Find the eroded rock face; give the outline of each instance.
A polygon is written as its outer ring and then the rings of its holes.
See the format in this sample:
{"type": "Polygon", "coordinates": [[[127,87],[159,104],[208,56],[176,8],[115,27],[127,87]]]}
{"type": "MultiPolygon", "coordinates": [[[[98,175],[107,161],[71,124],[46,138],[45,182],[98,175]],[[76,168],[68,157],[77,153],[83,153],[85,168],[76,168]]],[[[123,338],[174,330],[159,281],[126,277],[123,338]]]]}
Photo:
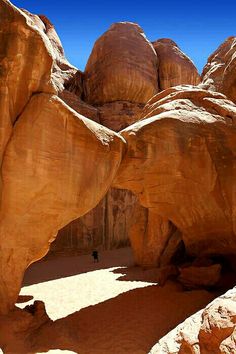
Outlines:
{"type": "Polygon", "coordinates": [[[150,352],[150,354],[188,354],[211,354],[215,353],[220,354],[230,354],[235,352],[236,334],[236,288],[234,288],[225,294],[216,299],[208,305],[205,309],[198,312],[190,317],[161,339],[158,344],[155,345],[150,352]]]}
{"type": "Polygon", "coordinates": [[[161,91],[173,86],[184,84],[197,85],[200,83],[200,77],[196,68],[190,58],[185,55],[180,49],[175,42],[170,39],[160,39],[152,43],[154,48],[157,54],[159,64],[158,69],[158,77],[159,87],[161,91]]]}
{"type": "MultiPolygon", "coordinates": [[[[235,185],[236,123],[236,106],[222,94],[205,91],[192,86],[182,86],[169,89],[155,96],[147,104],[143,114],[144,119],[123,130],[120,134],[127,140],[127,150],[114,183],[114,187],[130,189],[137,195],[141,204],[150,210],[153,219],[158,220],[162,219],[163,223],[170,222],[181,232],[187,254],[194,256],[203,255],[236,253],[236,224],[235,211],[236,190],[235,185]]],[[[155,228],[157,237],[161,242],[162,251],[158,243],[156,253],[161,254],[165,249],[169,237],[165,226],[162,230],[163,239],[155,228]]],[[[146,240],[146,252],[150,249],[146,240]]],[[[143,222],[141,217],[136,225],[143,222]]],[[[139,241],[144,246],[142,236],[139,241]]],[[[154,245],[151,241],[152,254],[154,245]]]]}
{"type": "Polygon", "coordinates": [[[217,49],[208,59],[208,61],[203,70],[202,77],[202,87],[215,91],[221,92],[234,102],[236,102],[236,37],[229,37],[225,42],[220,45],[217,49]]]}
{"type": "Polygon", "coordinates": [[[158,91],[157,80],[157,57],[152,45],[146,38],[142,30],[137,24],[126,22],[120,22],[112,25],[109,30],[105,33],[97,40],[87,63],[85,71],[85,97],[87,102],[94,104],[100,104],[117,101],[126,101],[140,103],[145,103],[158,91]]]}

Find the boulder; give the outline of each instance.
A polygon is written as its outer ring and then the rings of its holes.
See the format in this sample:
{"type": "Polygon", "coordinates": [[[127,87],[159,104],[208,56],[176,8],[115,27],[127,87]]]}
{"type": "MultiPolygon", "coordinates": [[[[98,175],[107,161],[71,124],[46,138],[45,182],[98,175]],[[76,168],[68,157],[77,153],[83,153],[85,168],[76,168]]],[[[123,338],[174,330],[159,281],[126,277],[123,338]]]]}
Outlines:
{"type": "Polygon", "coordinates": [[[221,276],[221,265],[219,264],[215,264],[206,267],[202,266],[201,267],[193,266],[181,267],[179,268],[180,274],[178,280],[183,284],[185,288],[189,289],[209,287],[215,286],[219,281],[221,276]]]}
{"type": "Polygon", "coordinates": [[[202,77],[202,84],[199,86],[213,91],[221,92],[234,102],[236,102],[236,37],[230,37],[225,40],[208,59],[208,61],[203,70],[202,77]]]}
{"type": "MultiPolygon", "coordinates": [[[[167,242],[171,235],[166,232],[166,224],[170,223],[181,232],[183,241],[188,255],[195,256],[223,255],[236,254],[236,211],[235,207],[236,195],[235,176],[236,132],[236,106],[222,94],[211,92],[190,86],[181,86],[168,89],[153,97],[147,104],[143,112],[143,119],[123,130],[121,134],[127,142],[127,148],[117,175],[113,183],[113,187],[129,189],[137,195],[142,206],[148,209],[151,216],[150,226],[147,216],[140,217],[136,227],[146,231],[136,235],[137,249],[141,249],[142,254],[150,254],[146,257],[151,261],[158,262],[167,242]],[[160,228],[152,226],[156,223],[164,225],[160,228]],[[163,248],[160,253],[160,241],[163,248]]],[[[135,255],[140,259],[139,252],[135,255]]]]}
{"type": "Polygon", "coordinates": [[[152,43],[155,50],[157,54],[159,64],[158,71],[158,77],[159,87],[161,91],[173,86],[184,84],[197,85],[200,83],[200,76],[195,66],[191,60],[187,55],[183,53],[176,43],[170,39],[163,38],[156,41],[152,43]]]}
{"type": "Polygon", "coordinates": [[[154,94],[158,92],[157,77],[157,57],[154,49],[152,45],[146,38],[141,28],[136,24],[128,22],[114,23],[96,42],[86,66],[85,71],[85,100],[91,104],[100,104],[117,101],[127,101],[137,103],[146,103],[154,94]]]}

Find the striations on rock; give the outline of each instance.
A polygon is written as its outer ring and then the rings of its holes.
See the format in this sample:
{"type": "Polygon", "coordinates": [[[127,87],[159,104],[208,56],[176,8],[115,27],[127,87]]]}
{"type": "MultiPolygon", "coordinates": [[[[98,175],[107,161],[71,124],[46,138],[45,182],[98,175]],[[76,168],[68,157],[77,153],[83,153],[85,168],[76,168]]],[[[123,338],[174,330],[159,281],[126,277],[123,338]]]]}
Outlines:
{"type": "Polygon", "coordinates": [[[146,38],[141,28],[136,24],[128,22],[120,22],[112,25],[109,30],[105,33],[97,40],[87,63],[85,70],[85,100],[90,103],[95,104],[100,104],[117,101],[126,101],[138,103],[146,103],[152,96],[158,92],[157,79],[157,57],[154,49],[152,45],[146,38]]]}
{"type": "Polygon", "coordinates": [[[164,38],[156,41],[152,43],[155,50],[157,54],[159,64],[158,69],[158,77],[159,87],[161,91],[173,86],[182,85],[182,84],[197,85],[200,83],[200,77],[196,68],[190,58],[184,54],[173,40],[164,38]]]}
{"type": "Polygon", "coordinates": [[[59,252],[69,250],[78,253],[89,253],[93,248],[104,249],[110,249],[122,247],[129,245],[129,235],[128,233],[133,216],[133,212],[137,203],[137,197],[127,190],[121,190],[110,188],[106,195],[96,207],[86,214],[60,230],[56,239],[51,245],[52,252],[59,252]]]}

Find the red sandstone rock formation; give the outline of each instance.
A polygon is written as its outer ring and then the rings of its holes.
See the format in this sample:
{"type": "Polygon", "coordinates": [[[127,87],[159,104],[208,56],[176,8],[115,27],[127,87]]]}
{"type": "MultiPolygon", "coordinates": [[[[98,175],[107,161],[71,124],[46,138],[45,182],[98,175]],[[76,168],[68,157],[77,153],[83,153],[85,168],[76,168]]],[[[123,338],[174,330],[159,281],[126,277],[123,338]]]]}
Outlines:
{"type": "Polygon", "coordinates": [[[47,253],[51,242],[56,236],[58,230],[72,220],[84,214],[95,206],[105,194],[109,187],[120,162],[124,142],[117,134],[79,115],[54,94],[56,92],[52,82],[51,73],[55,60],[53,49],[45,33],[34,26],[28,16],[5,0],[0,1],[0,14],[2,18],[0,32],[3,38],[1,49],[2,53],[4,70],[1,70],[2,93],[1,98],[1,124],[4,140],[1,146],[3,155],[0,218],[0,314],[6,313],[13,308],[19,292],[24,271],[30,264],[47,253]],[[23,55],[17,55],[20,47],[23,55]],[[19,76],[18,83],[12,80],[19,76]],[[10,64],[10,75],[7,69],[10,64]]]}
{"type": "Polygon", "coordinates": [[[235,353],[236,344],[236,287],[218,298],[211,303],[203,310],[193,315],[161,339],[152,349],[149,354],[184,354],[188,353],[199,354],[224,354],[231,354],[235,353]]]}
{"type": "Polygon", "coordinates": [[[236,37],[229,37],[225,42],[220,45],[217,49],[208,59],[208,61],[203,70],[202,77],[202,87],[225,94],[226,96],[234,102],[236,102],[236,37]]]}
{"type": "Polygon", "coordinates": [[[121,134],[127,142],[127,149],[113,186],[120,188],[127,188],[137,195],[141,204],[148,209],[148,213],[144,218],[137,216],[135,228],[140,228],[141,232],[132,239],[139,263],[146,265],[146,258],[150,265],[158,265],[161,261],[161,257],[171,236],[176,228],[180,231],[188,254],[192,256],[222,254],[226,256],[231,253],[236,255],[236,212],[235,205],[236,197],[235,176],[236,132],[236,106],[222,94],[210,92],[189,86],[182,86],[166,90],[150,99],[144,110],[142,120],[123,130],[121,134]]]}
{"type": "Polygon", "coordinates": [[[179,85],[184,84],[196,85],[200,83],[200,77],[196,68],[190,58],[185,55],[180,49],[175,42],[170,39],[160,39],[152,43],[154,48],[157,54],[159,64],[158,69],[158,77],[159,87],[161,91],[170,87],[179,85]]]}
{"type": "MultiPolygon", "coordinates": [[[[87,65],[85,75],[71,66],[66,60],[60,41],[51,23],[43,16],[39,17],[17,9],[5,0],[0,2],[0,12],[2,16],[1,45],[2,68],[1,74],[2,86],[1,102],[2,114],[1,127],[3,132],[1,150],[4,155],[3,174],[4,184],[1,215],[2,248],[6,254],[1,261],[3,265],[9,255],[22,257],[13,253],[14,243],[9,245],[4,236],[9,232],[16,241],[20,232],[23,236],[27,230],[39,238],[39,233],[43,234],[38,249],[29,247],[29,255],[23,261],[22,266],[6,291],[10,291],[13,281],[19,287],[24,267],[46,252],[58,229],[96,204],[108,188],[120,159],[122,142],[118,136],[75,114],[82,110],[86,116],[115,130],[124,128],[141,117],[146,119],[123,131],[122,135],[127,138],[128,148],[114,187],[130,189],[137,194],[144,208],[137,205],[135,197],[129,192],[111,189],[97,208],[80,220],[80,236],[93,238],[87,243],[93,246],[98,240],[109,246],[123,244],[126,239],[130,216],[136,206],[135,222],[131,227],[130,236],[138,264],[167,266],[183,240],[189,254],[224,254],[235,253],[235,189],[233,185],[235,148],[235,106],[222,95],[195,88],[185,87],[169,89],[151,99],[141,113],[144,104],[149,97],[158,90],[158,62],[163,83],[163,87],[187,80],[198,82],[198,76],[192,63],[184,56],[173,42],[160,40],[154,43],[158,56],[137,25],[129,23],[116,24],[97,41],[87,65]],[[74,206],[69,197],[59,190],[70,175],[73,188],[78,188],[77,183],[83,184],[83,177],[77,170],[83,163],[91,175],[90,183],[96,190],[98,181],[107,174],[106,183],[92,194],[97,197],[92,200],[86,197],[83,211],[74,206]],[[77,136],[84,142],[78,148],[80,155],[89,150],[98,165],[96,171],[101,167],[101,174],[94,179],[92,159],[85,163],[84,156],[77,158],[71,150],[77,136]],[[66,159],[58,162],[57,171],[61,171],[62,179],[58,178],[47,160],[42,162],[47,146],[49,153],[48,159],[55,159],[64,145],[66,159]],[[34,230],[38,224],[37,218],[46,218],[49,213],[52,223],[48,222],[34,230]],[[64,203],[73,209],[67,216],[61,214],[64,203]],[[27,203],[35,207],[34,198],[37,202],[37,213],[26,208],[27,203]],[[75,164],[77,173],[76,184],[70,167],[75,164]],[[57,94],[74,109],[70,110],[55,94],[57,94]],[[82,101],[84,95],[96,108],[82,101]],[[36,171],[40,177],[37,186],[34,181],[36,171]],[[46,194],[41,195],[37,188],[45,188],[46,194]],[[14,202],[17,195],[21,199],[17,207],[14,202]],[[98,225],[98,217],[104,219],[102,227],[98,225]],[[114,72],[117,77],[112,81],[109,75],[114,72]],[[27,183],[32,186],[26,194],[25,190],[27,183]],[[14,224],[11,219],[13,215],[19,220],[14,224]],[[58,182],[50,189],[54,177],[58,182]],[[18,73],[18,81],[15,85],[15,73],[18,73]],[[23,165],[25,175],[19,174],[23,165]],[[53,213],[52,201],[57,204],[53,213]],[[16,48],[21,48],[21,57],[17,52],[16,48]],[[10,64],[10,74],[5,75],[10,64]],[[43,217],[40,213],[40,208],[44,209],[43,217]],[[39,139],[37,145],[32,137],[39,139]],[[87,136],[93,143],[85,141],[87,136]],[[169,55],[170,61],[163,60],[169,55]],[[68,147],[69,139],[73,144],[68,147]],[[58,118],[55,124],[54,115],[58,118]],[[113,49],[111,56],[110,45],[113,49]]],[[[16,298],[15,288],[10,297],[10,305],[16,298]]],[[[26,247],[19,239],[19,252],[26,247]]],[[[8,280],[9,273],[1,275],[8,280]]]]}
{"type": "MultiPolygon", "coordinates": [[[[46,17],[33,15],[24,10],[27,15],[45,38],[49,40],[54,58],[52,79],[58,90],[58,96],[79,113],[116,131],[120,130],[137,121],[152,89],[152,94],[157,91],[157,82],[163,82],[167,85],[183,83],[194,83],[197,78],[197,72],[190,60],[169,40],[154,42],[159,58],[158,60],[150,42],[145,39],[139,26],[129,23],[119,23],[112,26],[96,43],[89,60],[85,75],[80,71],[75,69],[66,59],[60,40],[53,26],[46,17]],[[93,106],[83,101],[87,89],[91,84],[94,89],[98,86],[97,94],[102,95],[101,102],[93,106]],[[117,79],[112,91],[107,89],[111,82],[109,71],[115,72],[117,79]],[[160,60],[160,76],[158,80],[158,64],[160,60]],[[114,52],[111,56],[109,50],[111,44],[114,52]],[[134,85],[137,81],[139,86],[138,91],[134,85]],[[108,61],[105,66],[103,58],[108,61]],[[120,91],[120,97],[115,95],[120,91]],[[124,51],[125,47],[130,55],[124,51]],[[116,53],[120,59],[117,61],[116,53]],[[108,96],[104,95],[104,89],[108,96]],[[115,96],[111,97],[113,91],[115,96]],[[139,92],[137,100],[136,93],[139,92]],[[136,101],[144,102],[138,104],[136,101]],[[167,67],[164,65],[168,61],[167,67]],[[136,76],[137,80],[133,80],[136,76]]],[[[124,244],[128,239],[128,218],[136,204],[134,196],[129,192],[111,190],[105,199],[96,208],[83,218],[62,230],[59,235],[59,241],[54,244],[53,249],[60,249],[64,245],[71,247],[75,245],[86,249],[88,244],[92,247],[103,240],[101,244],[111,245],[124,244]],[[104,221],[102,225],[98,226],[101,214],[104,221]],[[109,208],[106,207],[109,199],[109,208]],[[66,238],[70,241],[65,243],[66,238]],[[125,228],[122,221],[125,221],[125,228]]],[[[93,98],[93,104],[97,102],[97,98],[93,98]]]]}

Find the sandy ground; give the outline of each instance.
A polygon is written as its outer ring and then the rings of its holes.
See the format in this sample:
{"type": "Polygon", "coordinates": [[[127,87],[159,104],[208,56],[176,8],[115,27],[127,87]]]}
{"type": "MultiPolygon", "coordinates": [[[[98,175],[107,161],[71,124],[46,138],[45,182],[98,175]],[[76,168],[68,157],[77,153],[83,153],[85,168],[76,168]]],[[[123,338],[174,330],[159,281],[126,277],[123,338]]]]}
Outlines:
{"type": "MultiPolygon", "coordinates": [[[[159,339],[190,315],[203,307],[212,300],[213,295],[205,291],[195,291],[183,292],[178,284],[169,281],[163,288],[154,282],[150,272],[145,272],[139,268],[132,268],[133,263],[131,250],[128,248],[118,250],[102,252],[100,263],[93,263],[91,256],[69,257],[63,257],[59,259],[52,259],[32,265],[26,273],[21,295],[28,296],[33,296],[33,300],[37,299],[44,301],[48,315],[53,319],[53,323],[40,329],[33,337],[34,347],[38,353],[54,349],[51,353],[57,353],[59,349],[83,354],[146,354],[159,339]],[[135,277],[143,280],[135,281],[135,277]]],[[[21,303],[18,307],[24,307],[27,303],[21,303]]]]}

